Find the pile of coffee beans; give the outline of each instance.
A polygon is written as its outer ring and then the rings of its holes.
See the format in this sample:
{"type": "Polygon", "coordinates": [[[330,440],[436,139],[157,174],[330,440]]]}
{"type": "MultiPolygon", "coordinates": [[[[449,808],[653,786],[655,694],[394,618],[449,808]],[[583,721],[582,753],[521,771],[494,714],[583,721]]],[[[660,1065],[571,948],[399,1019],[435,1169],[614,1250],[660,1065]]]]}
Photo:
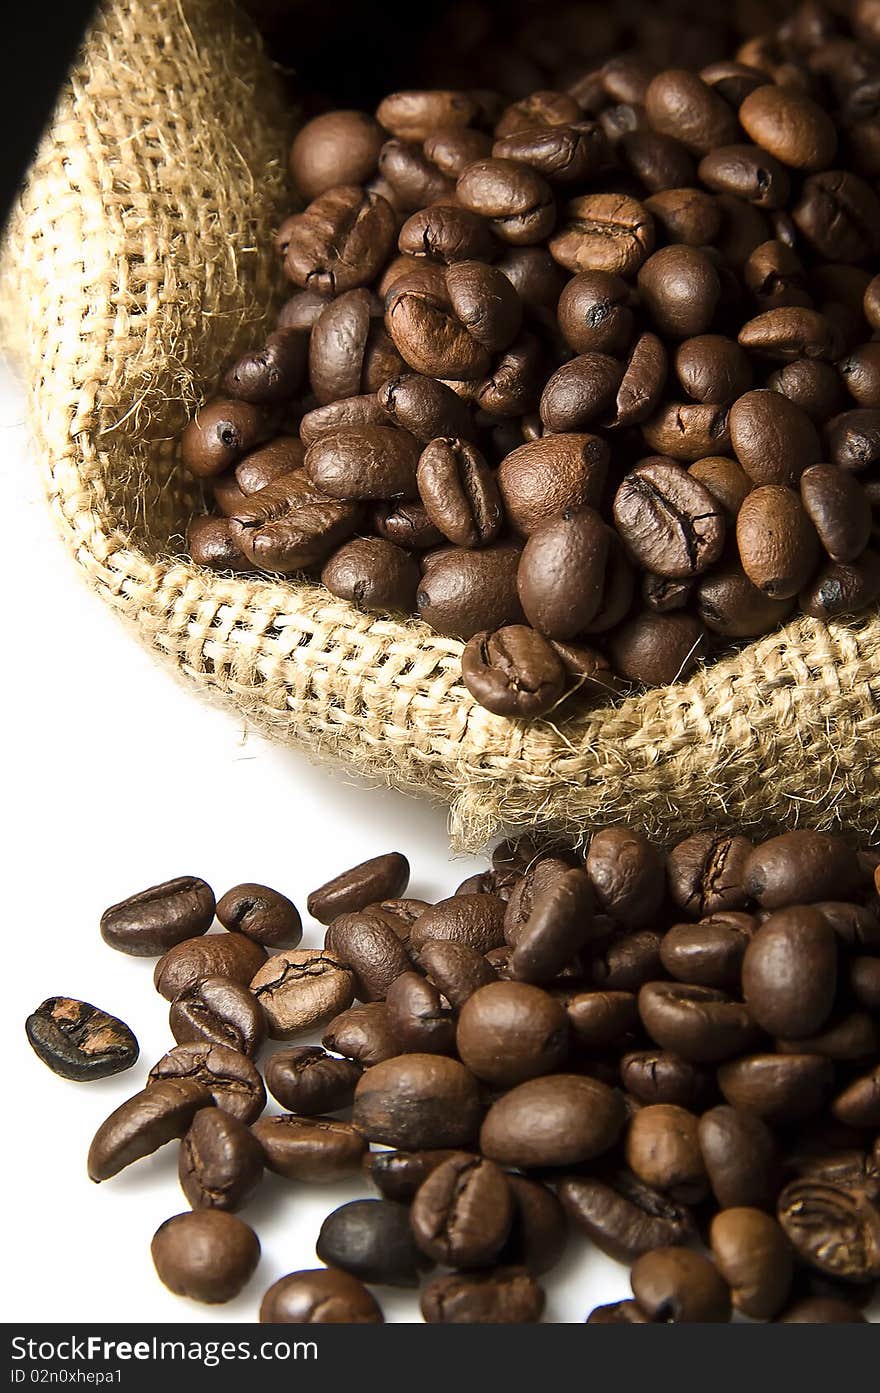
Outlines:
{"type": "MultiPolygon", "coordinates": [[[[381,1322],[383,1314],[370,1285],[420,1287],[423,1318],[430,1323],[535,1322],[545,1306],[541,1281],[575,1234],[631,1268],[632,1299],[597,1308],[586,1319],[595,1323],[729,1321],[858,1322],[880,1284],[880,856],[818,831],[789,831],[757,845],[741,834],[698,832],[662,854],[635,830],[617,826],[594,833],[585,856],[523,840],[497,846],[490,866],[435,905],[408,895],[409,865],[395,852],[349,870],[308,896],[308,911],[325,929],[322,946],[302,947],[302,919],[290,899],[258,883],[235,886],[218,901],[204,880],[182,876],[107,909],[100,924],[104,940],[123,953],[157,956],[154,985],[169,1003],[174,1046],[151,1068],[145,1087],[116,1108],[96,1132],[87,1158],[90,1179],[103,1182],[170,1141],[179,1143],[179,1180],[190,1209],[167,1219],[151,1241],[156,1271],[171,1291],[204,1302],[228,1301],[250,1281],[261,1255],[255,1231],[239,1217],[267,1171],[303,1185],[362,1175],[380,1194],[337,1207],[321,1225],[315,1252],[326,1267],[284,1275],[262,1297],[261,1321],[297,1323],[381,1322]],[[257,1066],[266,1039],[282,1043],[257,1066]],[[267,1089],[283,1111],[266,1113],[267,1089]]],[[[137,1043],[123,1024],[85,1004],[58,998],[44,1003],[28,1022],[28,1036],[41,1058],[66,1077],[89,1078],[135,1062],[137,1043]]]]}
{"type": "Polygon", "coordinates": [[[662,685],[687,675],[698,661],[771,630],[798,610],[821,620],[860,613],[880,599],[880,219],[880,25],[874,0],[827,8],[807,0],[778,28],[699,70],[654,66],[640,48],[622,52],[565,83],[516,97],[492,88],[492,51],[482,85],[393,91],[374,111],[326,110],[303,125],[290,150],[290,171],[305,206],[279,227],[275,252],[294,290],[266,342],[228,367],[218,395],[199,411],[181,438],[182,463],[209,488],[218,512],[192,519],[187,544],[195,562],[224,570],[311,574],[364,611],[416,613],[438,632],[464,641],[463,681],[479,703],[502,717],[538,717],[571,695],[604,700],[632,684],[662,685]]]}

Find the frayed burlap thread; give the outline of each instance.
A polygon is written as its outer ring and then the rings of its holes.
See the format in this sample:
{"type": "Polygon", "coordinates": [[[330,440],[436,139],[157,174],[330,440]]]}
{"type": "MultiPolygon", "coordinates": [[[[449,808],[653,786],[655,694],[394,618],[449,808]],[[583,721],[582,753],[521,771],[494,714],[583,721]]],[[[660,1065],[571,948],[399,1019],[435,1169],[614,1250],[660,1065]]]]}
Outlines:
{"type": "MultiPolygon", "coordinates": [[[[476,848],[502,824],[583,836],[597,825],[625,820],[664,840],[708,824],[765,829],[785,823],[846,828],[870,837],[880,824],[880,617],[826,626],[804,618],[679,684],[583,713],[572,702],[531,726],[497,719],[474,704],[460,683],[460,646],[416,622],[366,617],[313,584],[218,576],[181,559],[183,530],[199,494],[176,463],[172,441],[236,348],[255,341],[277,291],[277,274],[265,246],[289,200],[282,175],[286,117],[274,75],[252,31],[227,0],[111,0],[100,12],[38,153],[6,235],[1,269],[4,336],[31,394],[33,432],[55,517],[71,551],[96,590],[195,690],[223,701],[260,731],[375,780],[449,801],[457,844],[476,848]]],[[[51,643],[52,615],[43,615],[34,642],[51,643]]]]}

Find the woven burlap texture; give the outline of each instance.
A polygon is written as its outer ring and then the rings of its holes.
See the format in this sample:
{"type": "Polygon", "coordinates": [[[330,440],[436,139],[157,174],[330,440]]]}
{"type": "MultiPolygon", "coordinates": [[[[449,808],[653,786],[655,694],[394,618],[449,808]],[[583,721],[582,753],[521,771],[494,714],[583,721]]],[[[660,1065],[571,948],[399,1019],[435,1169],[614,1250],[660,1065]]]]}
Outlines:
{"type": "MultiPolygon", "coordinates": [[[[373,779],[448,800],[457,844],[476,848],[501,824],[516,828],[539,824],[580,837],[599,824],[625,820],[664,840],[709,823],[765,827],[791,822],[875,832],[880,818],[880,617],[827,626],[803,619],[675,686],[634,696],[615,707],[584,712],[565,704],[550,719],[527,725],[497,719],[475,705],[459,681],[460,646],[419,624],[367,617],[312,584],[216,576],[181,559],[183,527],[198,495],[176,466],[172,441],[235,348],[255,341],[278,285],[267,242],[289,195],[284,186],[285,115],[273,73],[248,23],[222,0],[112,0],[98,16],[45,137],[6,233],[1,270],[4,338],[30,390],[34,436],[56,520],[81,569],[105,600],[198,691],[223,701],[261,731],[373,779]]],[[[53,615],[34,616],[34,643],[51,643],[53,615]]]]}

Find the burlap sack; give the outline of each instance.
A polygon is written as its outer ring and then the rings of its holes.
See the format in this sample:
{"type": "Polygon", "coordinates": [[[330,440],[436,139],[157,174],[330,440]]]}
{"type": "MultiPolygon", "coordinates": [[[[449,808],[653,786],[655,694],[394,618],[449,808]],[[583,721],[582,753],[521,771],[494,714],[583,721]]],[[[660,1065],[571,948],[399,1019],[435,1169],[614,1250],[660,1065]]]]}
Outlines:
{"type": "MultiPolygon", "coordinates": [[[[182,560],[182,532],[196,494],[176,467],[171,442],[235,348],[255,340],[279,279],[266,249],[272,227],[289,197],[284,186],[285,116],[273,73],[248,23],[225,0],[111,0],[92,29],[8,227],[1,269],[4,335],[30,390],[35,441],[58,526],[91,584],[197,691],[220,698],[257,729],[377,780],[449,800],[458,843],[476,847],[499,825],[543,824],[576,836],[601,823],[624,819],[663,839],[709,823],[767,826],[788,822],[876,831],[880,802],[880,617],[826,626],[803,619],[680,684],[586,713],[561,707],[553,719],[525,725],[495,718],[474,704],[459,681],[459,643],[436,636],[421,623],[369,618],[308,583],[218,577],[182,560]]],[[[34,615],[34,643],[52,644],[53,615],[34,615]]]]}

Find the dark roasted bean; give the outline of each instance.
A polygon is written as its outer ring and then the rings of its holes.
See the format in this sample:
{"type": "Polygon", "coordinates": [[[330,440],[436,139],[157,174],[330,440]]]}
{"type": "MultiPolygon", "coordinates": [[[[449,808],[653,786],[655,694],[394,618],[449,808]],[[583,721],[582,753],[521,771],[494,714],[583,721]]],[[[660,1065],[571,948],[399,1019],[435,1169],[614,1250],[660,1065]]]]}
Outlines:
{"type": "Polygon", "coordinates": [[[66,997],[55,997],[45,1000],[27,1019],[25,1025],[28,1040],[38,1057],[54,1072],[64,1078],[80,1081],[103,1078],[130,1068],[137,1061],[139,1050],[135,1035],[121,1020],[86,1002],[66,997]]]}
{"type": "Polygon", "coordinates": [[[104,911],[101,918],[101,935],[110,946],[136,956],[159,956],[176,944],[205,933],[213,922],[215,907],[214,894],[205,881],[197,877],[186,876],[169,881],[138,893],[104,911]]]}

